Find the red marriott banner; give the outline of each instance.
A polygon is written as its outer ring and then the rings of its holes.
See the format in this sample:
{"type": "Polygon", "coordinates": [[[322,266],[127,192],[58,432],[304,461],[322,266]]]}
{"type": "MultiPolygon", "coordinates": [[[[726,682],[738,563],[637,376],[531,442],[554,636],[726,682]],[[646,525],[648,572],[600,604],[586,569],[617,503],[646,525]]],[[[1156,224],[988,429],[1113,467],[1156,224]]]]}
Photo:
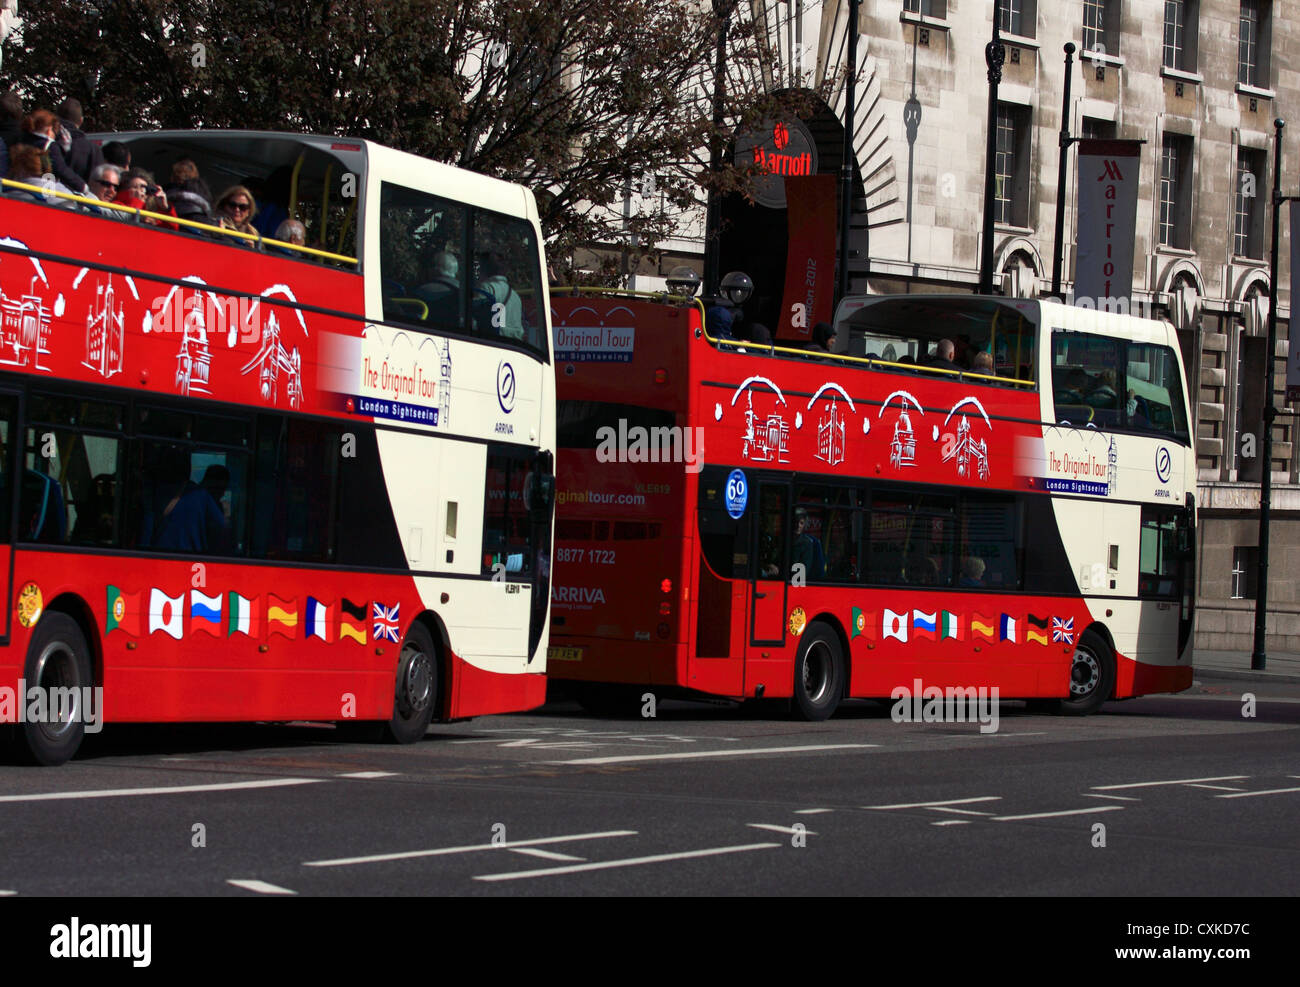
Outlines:
{"type": "Polygon", "coordinates": [[[1129,311],[1132,282],[1141,141],[1080,140],[1079,145],[1078,170],[1077,253],[1074,294],[1076,304],[1108,311],[1129,311]]]}
{"type": "Polygon", "coordinates": [[[788,209],[788,249],[785,286],[780,320],[773,333],[777,338],[807,340],[816,322],[831,320],[835,271],[835,255],[837,180],[833,174],[784,179],[788,209]]]}

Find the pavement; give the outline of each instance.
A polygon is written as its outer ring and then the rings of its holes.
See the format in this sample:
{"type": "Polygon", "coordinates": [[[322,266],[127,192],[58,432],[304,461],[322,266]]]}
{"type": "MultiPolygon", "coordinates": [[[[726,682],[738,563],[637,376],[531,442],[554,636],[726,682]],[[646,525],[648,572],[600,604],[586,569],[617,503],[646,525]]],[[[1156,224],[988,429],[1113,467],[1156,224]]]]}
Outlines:
{"type": "Polygon", "coordinates": [[[1215,651],[1196,649],[1193,655],[1193,663],[1196,679],[1222,680],[1227,679],[1247,681],[1300,684],[1300,654],[1279,652],[1266,652],[1265,670],[1257,671],[1251,669],[1252,656],[1250,651],[1215,651]]]}

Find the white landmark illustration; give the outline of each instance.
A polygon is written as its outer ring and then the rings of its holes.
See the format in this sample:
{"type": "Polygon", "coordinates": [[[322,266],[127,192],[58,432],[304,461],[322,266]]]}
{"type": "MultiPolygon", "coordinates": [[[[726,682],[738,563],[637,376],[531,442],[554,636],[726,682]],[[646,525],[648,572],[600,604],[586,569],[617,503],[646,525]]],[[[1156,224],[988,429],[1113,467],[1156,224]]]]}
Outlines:
{"type": "Polygon", "coordinates": [[[441,356],[440,367],[439,424],[444,427],[449,423],[451,382],[451,372],[452,364],[450,352],[450,339],[445,339],[441,356]]]}
{"type": "Polygon", "coordinates": [[[845,459],[845,424],[839,415],[837,401],[832,397],[826,416],[819,420],[816,458],[833,467],[845,459]]]}
{"type": "Polygon", "coordinates": [[[261,349],[241,370],[241,376],[257,369],[261,398],[273,404],[278,404],[280,374],[284,373],[288,403],[291,408],[298,408],[302,402],[301,357],[296,346],[289,350],[280,342],[280,328],[276,313],[272,310],[263,329],[261,349]]]}
{"type": "Polygon", "coordinates": [[[895,424],[894,435],[891,445],[890,462],[896,470],[905,467],[915,466],[915,460],[916,440],[910,417],[904,410],[895,424]]]}
{"type": "Polygon", "coordinates": [[[37,276],[33,276],[29,293],[19,296],[9,296],[0,291],[0,364],[23,367],[31,365],[40,370],[50,370],[41,357],[49,354],[48,341],[51,313],[41,296],[36,293],[37,276]]]}
{"type": "Polygon", "coordinates": [[[780,414],[774,412],[768,415],[765,421],[760,422],[752,407],[752,393],[747,395],[746,423],[742,455],[755,461],[764,462],[775,460],[782,463],[788,462],[789,425],[780,414]]]}
{"type": "Polygon", "coordinates": [[[97,283],[95,300],[90,307],[87,315],[84,366],[97,372],[107,379],[122,372],[124,352],[124,328],[123,305],[118,303],[111,273],[106,283],[97,283]]]}
{"type": "MultiPolygon", "coordinates": [[[[971,438],[968,415],[962,414],[957,429],[955,445],[942,457],[942,462],[956,461],[958,475],[964,478],[971,476],[971,461],[974,460],[974,469],[980,479],[988,479],[989,473],[988,449],[985,439],[975,440],[971,438]]],[[[959,409],[968,404],[976,407],[991,432],[992,426],[987,414],[978,400],[971,395],[960,400],[953,406],[944,422],[945,426],[959,409]]]]}

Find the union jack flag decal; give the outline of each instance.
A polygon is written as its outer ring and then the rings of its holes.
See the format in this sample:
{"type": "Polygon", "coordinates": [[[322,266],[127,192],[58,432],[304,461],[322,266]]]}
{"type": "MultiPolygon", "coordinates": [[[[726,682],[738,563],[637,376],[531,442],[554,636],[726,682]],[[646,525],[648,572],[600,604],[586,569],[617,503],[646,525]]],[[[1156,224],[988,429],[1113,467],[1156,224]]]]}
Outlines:
{"type": "Polygon", "coordinates": [[[1064,620],[1058,617],[1052,617],[1052,639],[1054,643],[1074,644],[1074,621],[1072,617],[1064,620]]]}
{"type": "Polygon", "coordinates": [[[388,608],[376,601],[373,605],[373,639],[377,641],[385,639],[394,643],[399,643],[399,615],[400,603],[388,608]]]}

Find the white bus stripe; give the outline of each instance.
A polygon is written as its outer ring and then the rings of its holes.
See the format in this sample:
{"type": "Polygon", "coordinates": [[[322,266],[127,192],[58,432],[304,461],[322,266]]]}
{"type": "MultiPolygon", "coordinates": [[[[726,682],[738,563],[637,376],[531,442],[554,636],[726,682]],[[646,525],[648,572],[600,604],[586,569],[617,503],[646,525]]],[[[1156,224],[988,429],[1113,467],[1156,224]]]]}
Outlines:
{"type": "Polygon", "coordinates": [[[319,867],[340,866],[367,863],[497,850],[585,840],[637,835],[637,831],[622,830],[597,832],[542,838],[499,844],[480,844],[342,858],[303,862],[305,866],[319,867]]]}
{"type": "Polygon", "coordinates": [[[243,782],[179,786],[167,786],[143,788],[55,792],[0,796],[0,803],[102,798],[136,796],[182,794],[282,787],[320,783],[329,779],[301,778],[286,778],[243,782]]]}
{"type": "Polygon", "coordinates": [[[528,871],[474,876],[474,880],[491,882],[559,875],[671,861],[745,852],[754,850],[781,847],[780,843],[758,843],[693,851],[670,853],[608,861],[587,863],[528,871]]]}
{"type": "Polygon", "coordinates": [[[579,765],[592,765],[660,760],[676,760],[788,753],[798,753],[844,749],[861,749],[879,747],[874,744],[832,744],[782,747],[681,752],[658,754],[615,756],[607,756],[544,762],[550,764],[579,765]]]}

